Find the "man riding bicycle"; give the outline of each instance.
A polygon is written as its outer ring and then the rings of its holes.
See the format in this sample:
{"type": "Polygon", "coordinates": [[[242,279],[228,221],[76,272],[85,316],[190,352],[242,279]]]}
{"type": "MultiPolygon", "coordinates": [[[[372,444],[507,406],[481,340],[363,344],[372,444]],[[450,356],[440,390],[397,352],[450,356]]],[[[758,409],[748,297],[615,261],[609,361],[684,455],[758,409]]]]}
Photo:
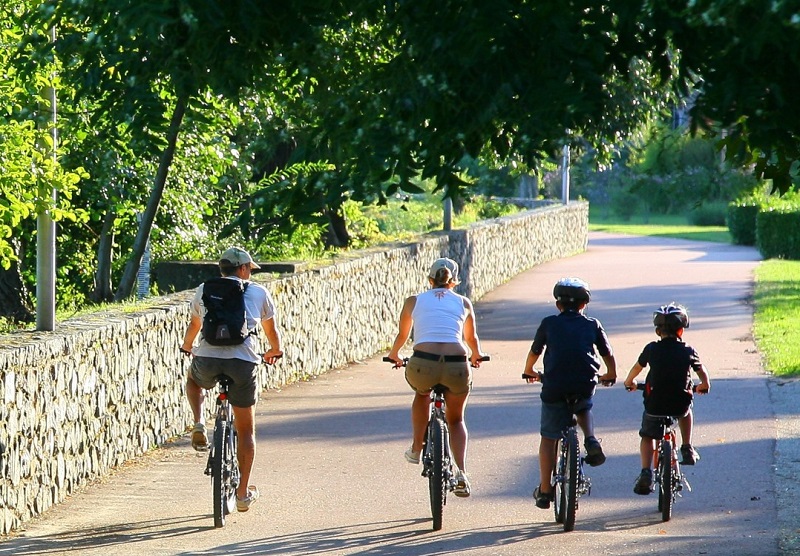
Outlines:
{"type": "Polygon", "coordinates": [[[226,375],[232,379],[228,395],[234,414],[234,421],[239,443],[237,457],[241,474],[241,481],[237,489],[237,511],[246,512],[259,496],[258,489],[249,483],[256,451],[255,430],[255,405],[257,400],[256,367],[263,360],[270,365],[283,355],[280,335],[275,323],[275,305],[265,286],[250,281],[252,270],[260,268],[246,251],[240,248],[232,247],[224,252],[219,261],[220,273],[225,279],[241,281],[243,288],[245,322],[249,332],[240,344],[226,345],[212,345],[202,334],[197,345],[193,343],[203,328],[203,319],[207,312],[204,301],[204,284],[198,288],[191,303],[191,320],[181,347],[182,353],[194,355],[186,383],[186,392],[195,423],[192,433],[192,447],[199,451],[207,449],[208,441],[203,416],[203,404],[206,390],[214,388],[218,375],[226,375]],[[266,335],[270,348],[262,357],[258,352],[256,336],[259,322],[266,335]]]}

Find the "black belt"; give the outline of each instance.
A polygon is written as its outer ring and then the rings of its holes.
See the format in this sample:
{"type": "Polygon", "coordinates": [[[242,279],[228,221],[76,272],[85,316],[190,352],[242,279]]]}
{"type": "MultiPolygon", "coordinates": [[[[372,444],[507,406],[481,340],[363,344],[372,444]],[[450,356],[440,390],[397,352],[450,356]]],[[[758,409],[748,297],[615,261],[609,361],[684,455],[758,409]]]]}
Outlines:
{"type": "Polygon", "coordinates": [[[442,355],[436,354],[420,351],[414,350],[411,357],[417,357],[423,359],[435,361],[452,362],[467,362],[467,355],[442,355]]]}

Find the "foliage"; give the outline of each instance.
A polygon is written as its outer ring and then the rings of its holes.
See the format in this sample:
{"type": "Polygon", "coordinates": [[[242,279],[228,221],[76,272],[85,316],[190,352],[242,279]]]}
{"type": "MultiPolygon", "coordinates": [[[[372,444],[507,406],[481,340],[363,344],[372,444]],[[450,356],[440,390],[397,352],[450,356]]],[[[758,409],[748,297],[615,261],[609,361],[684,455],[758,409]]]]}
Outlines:
{"type": "Polygon", "coordinates": [[[688,217],[690,223],[699,226],[726,226],[726,221],[727,205],[721,201],[715,201],[717,202],[703,203],[690,211],[688,217]]]}
{"type": "Polygon", "coordinates": [[[754,312],[754,334],[760,353],[764,354],[767,370],[778,376],[800,375],[800,329],[796,326],[800,315],[800,261],[786,261],[773,259],[762,262],[756,269],[755,275],[754,312]]]}
{"type": "Polygon", "coordinates": [[[734,243],[740,245],[748,245],[752,246],[756,244],[756,219],[760,209],[760,200],[754,195],[749,195],[731,202],[728,207],[727,217],[726,221],[734,243]]]}
{"type": "Polygon", "coordinates": [[[780,207],[771,207],[760,210],[756,218],[756,245],[764,258],[778,258],[800,260],[800,205],[788,205],[780,207]]]}
{"type": "Polygon", "coordinates": [[[744,2],[737,0],[689,0],[673,2],[652,2],[652,32],[667,38],[678,53],[679,80],[686,89],[686,98],[693,90],[692,124],[716,136],[727,157],[742,167],[754,166],[757,178],[772,180],[776,189],[785,193],[798,178],[796,162],[800,157],[800,107],[795,100],[800,92],[800,82],[797,78],[799,62],[795,50],[800,30],[796,2],[761,0],[744,2]]]}

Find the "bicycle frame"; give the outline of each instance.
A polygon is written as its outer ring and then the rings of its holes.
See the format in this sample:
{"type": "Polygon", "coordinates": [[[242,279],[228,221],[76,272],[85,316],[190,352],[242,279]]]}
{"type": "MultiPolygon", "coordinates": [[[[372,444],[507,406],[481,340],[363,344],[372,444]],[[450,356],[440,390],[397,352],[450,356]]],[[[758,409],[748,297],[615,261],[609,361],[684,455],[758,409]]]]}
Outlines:
{"type": "Polygon", "coordinates": [[[574,407],[578,400],[567,398],[566,400],[573,414],[570,425],[563,431],[558,443],[557,459],[552,478],[552,483],[554,495],[554,510],[556,523],[563,523],[564,531],[568,532],[574,529],[576,513],[579,505],[578,501],[581,496],[591,494],[591,479],[584,473],[584,457],[582,456],[578,440],[577,418],[574,412],[574,407]]]}
{"type": "Polygon", "coordinates": [[[216,403],[215,422],[213,434],[213,440],[209,454],[205,474],[211,476],[214,505],[214,515],[215,527],[222,527],[225,523],[225,516],[234,511],[236,502],[236,489],[239,485],[240,477],[237,456],[238,442],[234,425],[234,418],[233,411],[228,399],[228,388],[231,380],[223,375],[217,378],[219,387],[216,403]]]}
{"type": "Polygon", "coordinates": [[[654,483],[658,493],[658,505],[663,521],[669,521],[671,517],[673,504],[681,494],[684,487],[691,493],[691,487],[688,481],[681,471],[677,453],[677,445],[675,428],[677,424],[677,418],[666,416],[656,416],[661,420],[662,434],[657,449],[654,453],[654,465],[655,471],[654,483]]]}

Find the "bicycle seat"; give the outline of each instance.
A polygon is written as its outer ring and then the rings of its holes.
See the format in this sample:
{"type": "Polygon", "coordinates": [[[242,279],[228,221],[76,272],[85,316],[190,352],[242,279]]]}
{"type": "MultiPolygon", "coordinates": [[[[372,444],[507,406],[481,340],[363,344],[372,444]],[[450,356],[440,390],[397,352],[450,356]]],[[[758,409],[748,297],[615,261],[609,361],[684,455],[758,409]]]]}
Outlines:
{"type": "Polygon", "coordinates": [[[216,381],[218,385],[226,387],[230,386],[233,382],[232,378],[226,375],[221,374],[216,377],[215,378],[215,382],[216,381]]]}
{"type": "Polygon", "coordinates": [[[432,392],[435,394],[443,394],[449,390],[446,386],[439,384],[438,384],[433,387],[432,392]]]}

